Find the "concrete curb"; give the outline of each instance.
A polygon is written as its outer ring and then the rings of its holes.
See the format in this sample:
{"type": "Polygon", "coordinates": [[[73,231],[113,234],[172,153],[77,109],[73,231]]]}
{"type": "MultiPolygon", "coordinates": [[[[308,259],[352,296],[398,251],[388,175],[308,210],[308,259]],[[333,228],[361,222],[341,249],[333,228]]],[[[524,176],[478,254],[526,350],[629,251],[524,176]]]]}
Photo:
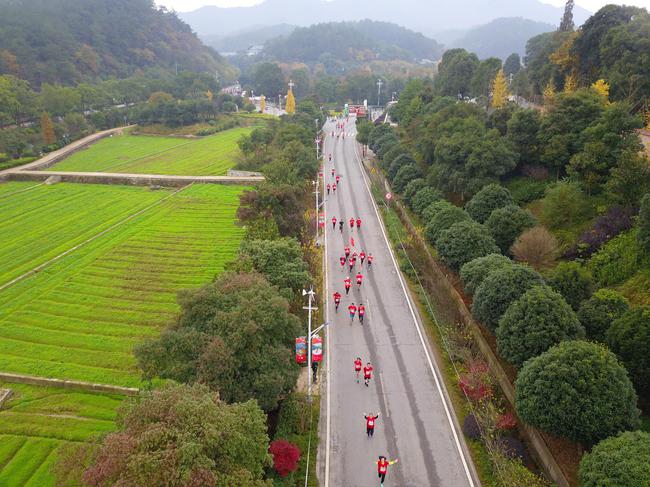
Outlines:
{"type": "Polygon", "coordinates": [[[0,381],[5,382],[42,386],[64,388],[62,389],[78,390],[90,392],[96,392],[109,393],[130,396],[134,396],[139,393],[139,389],[126,387],[102,384],[97,384],[79,381],[67,380],[51,378],[47,378],[25,375],[2,372],[0,372],[0,381]]]}

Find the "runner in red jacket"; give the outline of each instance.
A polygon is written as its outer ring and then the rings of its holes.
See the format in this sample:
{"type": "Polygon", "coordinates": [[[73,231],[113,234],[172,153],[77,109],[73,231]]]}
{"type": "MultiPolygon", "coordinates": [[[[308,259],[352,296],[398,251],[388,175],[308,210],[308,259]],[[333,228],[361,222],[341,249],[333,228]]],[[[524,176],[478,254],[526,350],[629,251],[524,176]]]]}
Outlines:
{"type": "MultiPolygon", "coordinates": [[[[334,215],[331,220],[332,221],[333,229],[334,230],[335,230],[337,221],[337,219],[334,215]]],[[[329,186],[330,186],[328,183],[328,194],[329,192],[329,186]]]]}
{"type": "Polygon", "coordinates": [[[360,357],[357,357],[355,361],[354,362],[354,367],[356,375],[356,380],[358,384],[360,380],[360,373],[362,369],[362,361],[360,357]]]}
{"type": "Polygon", "coordinates": [[[361,224],[362,222],[360,218],[357,218],[356,222],[357,230],[360,230],[361,224]]]}
{"type": "Polygon", "coordinates": [[[373,255],[371,253],[367,255],[368,265],[368,269],[370,269],[372,265],[372,263],[374,259],[373,255]]]}
{"type": "Polygon", "coordinates": [[[341,295],[337,290],[335,293],[334,291],[333,297],[335,305],[335,311],[338,312],[338,310],[341,300],[341,295]]]}
{"type": "Polygon", "coordinates": [[[363,370],[365,386],[366,384],[367,388],[372,377],[372,374],[373,368],[369,361],[366,366],[364,366],[363,370]]]}
{"type": "Polygon", "coordinates": [[[347,294],[348,296],[351,285],[351,280],[349,276],[344,279],[344,284],[346,292],[346,296],[347,294]]]}
{"type": "Polygon", "coordinates": [[[326,186],[327,193],[328,195],[330,194],[331,186],[328,182],[328,184],[326,186]]]}
{"type": "Polygon", "coordinates": [[[361,272],[358,272],[356,276],[356,282],[359,287],[361,287],[363,279],[363,276],[361,272]]]}
{"type": "Polygon", "coordinates": [[[347,260],[344,255],[340,257],[340,261],[341,269],[343,270],[347,260]]]}
{"type": "Polygon", "coordinates": [[[336,183],[339,184],[340,180],[340,175],[336,175],[336,183]]]}
{"type": "Polygon", "coordinates": [[[350,248],[349,246],[345,246],[344,249],[346,259],[349,258],[350,254],[350,248]]]}
{"type": "Polygon", "coordinates": [[[349,223],[350,229],[352,230],[354,229],[354,225],[355,221],[354,218],[350,218],[349,223]]]}
{"type": "Polygon", "coordinates": [[[369,413],[369,414],[364,415],[364,417],[366,421],[366,431],[367,435],[370,439],[374,434],[375,423],[378,418],[379,418],[379,414],[374,415],[373,413],[369,413]]]}
{"type": "Polygon", "coordinates": [[[353,272],[352,271],[356,264],[356,259],[355,257],[351,257],[349,260],[349,272],[353,272]]]}
{"type": "Polygon", "coordinates": [[[348,307],[349,314],[351,322],[353,322],[357,311],[357,308],[354,303],[351,303],[348,307]]]}
{"type": "Polygon", "coordinates": [[[334,183],[332,186],[332,189],[333,193],[336,193],[337,187],[338,186],[334,183]]]}
{"type": "Polygon", "coordinates": [[[388,470],[388,467],[398,462],[398,458],[392,461],[387,460],[386,456],[379,456],[379,460],[377,462],[377,466],[378,476],[380,480],[382,487],[388,470]]]}
{"type": "Polygon", "coordinates": [[[365,311],[365,306],[362,304],[360,304],[358,308],[359,320],[362,325],[364,321],[365,311]]]}
{"type": "Polygon", "coordinates": [[[366,255],[364,251],[361,251],[361,253],[359,255],[361,265],[363,266],[364,262],[365,258],[366,260],[366,255]]]}

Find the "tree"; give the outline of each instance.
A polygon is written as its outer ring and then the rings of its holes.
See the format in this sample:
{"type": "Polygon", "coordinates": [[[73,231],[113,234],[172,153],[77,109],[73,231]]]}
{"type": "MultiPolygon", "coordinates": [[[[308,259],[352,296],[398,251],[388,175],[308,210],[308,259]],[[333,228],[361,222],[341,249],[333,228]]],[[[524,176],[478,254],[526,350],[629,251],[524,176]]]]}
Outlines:
{"type": "Polygon", "coordinates": [[[507,139],[512,145],[515,151],[519,156],[519,164],[537,164],[539,161],[539,133],[541,121],[541,117],[539,111],[534,109],[528,109],[524,110],[517,110],[510,119],[507,124],[507,139]]]}
{"type": "Polygon", "coordinates": [[[84,484],[99,487],[107,485],[166,485],[178,487],[204,485],[245,485],[251,487],[261,487],[267,484],[263,479],[265,468],[270,462],[266,429],[266,417],[254,401],[239,404],[227,405],[219,399],[218,394],[210,391],[204,386],[169,385],[159,390],[143,392],[135,399],[126,402],[117,419],[118,431],[107,435],[93,456],[91,465],[83,473],[84,484]]]}
{"type": "Polygon", "coordinates": [[[455,206],[449,203],[446,199],[442,199],[432,203],[426,207],[422,214],[422,220],[426,223],[431,222],[436,216],[440,212],[449,209],[455,206]]]}
{"type": "Polygon", "coordinates": [[[558,243],[556,238],[543,226],[536,226],[520,235],[511,248],[512,255],[518,262],[522,262],[527,264],[538,271],[552,267],[558,254],[558,243]]]}
{"type": "Polygon", "coordinates": [[[634,150],[629,150],[622,153],[618,161],[617,166],[611,169],[609,178],[605,186],[610,197],[615,201],[627,207],[639,207],[642,198],[646,193],[650,192],[650,162],[647,157],[634,150]]]}
{"type": "Polygon", "coordinates": [[[443,195],[434,189],[427,186],[423,188],[415,194],[411,201],[411,207],[416,214],[422,217],[424,210],[430,206],[433,202],[440,201],[443,199],[443,195]]]}
{"type": "Polygon", "coordinates": [[[584,338],[585,332],[574,312],[561,295],[546,286],[535,286],[513,302],[499,321],[499,325],[496,331],[497,343],[497,348],[499,355],[515,366],[520,367],[529,359],[537,356],[557,344],[565,340],[571,340],[584,338]]]}
{"type": "Polygon", "coordinates": [[[407,185],[404,191],[403,196],[404,201],[408,204],[411,205],[412,200],[416,195],[419,191],[429,186],[424,178],[417,178],[417,179],[410,181],[407,185]]]}
{"type": "Polygon", "coordinates": [[[580,462],[579,477],[581,487],[648,487],[650,477],[650,433],[639,431],[621,433],[617,436],[605,439],[598,443],[590,452],[583,456],[580,462]]]}
{"type": "Polygon", "coordinates": [[[650,192],[642,198],[639,216],[639,223],[638,240],[646,252],[650,252],[650,192]]]}
{"type": "Polygon", "coordinates": [[[639,423],[639,411],[636,407],[637,397],[625,369],[617,360],[614,354],[601,345],[582,341],[565,341],[527,362],[519,372],[515,385],[515,405],[519,417],[531,425],[549,433],[568,438],[590,446],[603,439],[623,431],[636,428],[639,423]]]}
{"type": "Polygon", "coordinates": [[[610,348],[620,359],[627,369],[638,394],[645,400],[650,399],[650,309],[644,308],[632,308],[611,324],[605,335],[607,344],[610,348]]]}
{"type": "Polygon", "coordinates": [[[295,113],[296,109],[296,103],[295,98],[293,94],[293,90],[289,89],[287,94],[286,101],[285,109],[288,114],[292,115],[295,113]]]}
{"type": "Polygon", "coordinates": [[[609,94],[610,88],[609,84],[602,79],[599,79],[591,85],[592,90],[599,94],[605,101],[609,102],[609,94]]]}
{"type": "Polygon", "coordinates": [[[569,32],[573,31],[575,26],[573,18],[574,0],[568,0],[566,4],[563,16],[558,30],[561,32],[569,32]]]}
{"type": "Polygon", "coordinates": [[[462,209],[450,204],[449,205],[437,212],[433,218],[426,223],[425,232],[425,236],[430,244],[435,245],[442,232],[448,229],[453,225],[462,221],[470,220],[470,216],[462,209]]]}
{"type": "Polygon", "coordinates": [[[300,450],[296,445],[285,440],[275,440],[270,444],[269,452],[273,458],[273,467],[280,477],[285,477],[297,470],[300,457],[300,450]]]}
{"type": "Polygon", "coordinates": [[[399,193],[403,192],[407,185],[411,181],[422,177],[422,173],[416,165],[412,164],[408,164],[401,167],[395,176],[392,183],[394,190],[399,193]]]}
{"type": "Polygon", "coordinates": [[[508,84],[503,69],[500,69],[497,73],[494,79],[492,87],[492,107],[497,109],[505,106],[508,101],[509,92],[508,91],[508,84]]]}
{"type": "Polygon", "coordinates": [[[563,296],[573,309],[577,311],[581,303],[589,298],[593,292],[594,288],[594,284],[593,277],[587,268],[574,261],[575,262],[562,262],[553,270],[548,279],[549,285],[563,296]]]}
{"type": "Polygon", "coordinates": [[[488,275],[483,281],[476,291],[472,307],[472,312],[476,319],[482,322],[489,328],[494,331],[497,327],[499,321],[510,305],[528,290],[533,287],[544,283],[542,278],[537,272],[523,265],[516,264],[510,267],[496,270],[488,275]]]}
{"type": "Polygon", "coordinates": [[[266,109],[266,98],[263,94],[260,98],[260,111],[261,113],[265,113],[266,109]]]}
{"type": "Polygon", "coordinates": [[[501,60],[495,57],[491,57],[480,62],[473,76],[471,83],[471,91],[474,97],[483,97],[488,98],[492,89],[495,78],[502,67],[501,60]]]}
{"type": "Polygon", "coordinates": [[[285,78],[279,66],[274,63],[265,62],[258,64],[253,67],[251,76],[255,92],[276,98],[278,95],[283,94],[285,86],[285,78]]]}
{"type": "Polygon", "coordinates": [[[598,290],[587,300],[583,302],[577,314],[578,318],[586,331],[587,337],[591,340],[606,343],[606,334],[612,323],[623,316],[630,308],[629,302],[624,296],[617,292],[609,289],[604,288],[598,290]]]}
{"type": "Polygon", "coordinates": [[[509,205],[502,208],[495,209],[485,223],[486,228],[495,241],[502,253],[508,254],[511,247],[522,232],[535,226],[536,222],[532,214],[516,205],[509,205]]]}
{"type": "MultiPolygon", "coordinates": [[[[410,165],[415,166],[418,164],[410,154],[406,153],[395,158],[389,167],[387,171],[387,176],[390,181],[394,180],[397,174],[402,167],[410,165]]],[[[380,141],[385,139],[383,137],[380,141]]]]}
{"type": "Polygon", "coordinates": [[[574,183],[562,181],[548,188],[543,202],[542,211],[542,221],[551,228],[562,228],[570,227],[583,218],[589,210],[584,195],[578,186],[574,183]]]}
{"type": "Polygon", "coordinates": [[[479,223],[483,223],[487,220],[494,210],[513,204],[514,201],[509,191],[505,188],[497,184],[492,184],[485,187],[477,193],[474,196],[467,204],[465,208],[470,216],[479,223]]]}
{"type": "Polygon", "coordinates": [[[508,77],[511,75],[516,75],[520,71],[522,66],[520,57],[518,53],[513,53],[508,56],[505,62],[503,68],[504,73],[508,77]]]}
{"type": "Polygon", "coordinates": [[[438,67],[438,75],[435,80],[435,90],[440,96],[463,97],[470,95],[470,83],[480,63],[476,55],[468,52],[463,49],[448,49],[443,55],[440,63],[438,67]]]}
{"type": "Polygon", "coordinates": [[[224,273],[214,282],[198,290],[186,291],[179,295],[181,312],[176,322],[164,331],[159,338],[147,341],[137,347],[135,353],[145,377],[152,378],[156,376],[190,383],[201,382],[218,391],[222,399],[230,403],[244,401],[254,397],[265,411],[273,410],[284,395],[294,387],[298,371],[291,358],[295,338],[300,332],[300,320],[289,312],[289,303],[261,275],[245,273],[224,273]]]}
{"type": "Polygon", "coordinates": [[[501,254],[496,253],[477,258],[463,265],[460,272],[460,276],[465,293],[469,295],[473,295],[482,283],[492,272],[512,266],[513,262],[507,257],[501,254]]]}
{"type": "Polygon", "coordinates": [[[435,243],[436,249],[443,262],[453,269],[457,271],[465,264],[477,258],[498,252],[498,248],[493,239],[488,233],[483,226],[470,220],[467,220],[456,223],[446,230],[442,231],[435,243]]]}
{"type": "Polygon", "coordinates": [[[50,117],[46,111],[41,114],[41,134],[44,144],[48,146],[56,142],[56,136],[54,130],[54,126],[50,117]]]}

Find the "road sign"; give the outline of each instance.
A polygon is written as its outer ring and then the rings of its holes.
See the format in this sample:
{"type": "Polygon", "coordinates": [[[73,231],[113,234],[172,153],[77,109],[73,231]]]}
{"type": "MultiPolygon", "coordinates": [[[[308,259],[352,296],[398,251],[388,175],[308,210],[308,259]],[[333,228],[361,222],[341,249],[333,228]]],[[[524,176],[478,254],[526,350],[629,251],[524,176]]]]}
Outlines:
{"type": "Polygon", "coordinates": [[[392,199],[392,195],[391,193],[387,193],[385,197],[386,197],[387,200],[391,200],[392,199]]]}

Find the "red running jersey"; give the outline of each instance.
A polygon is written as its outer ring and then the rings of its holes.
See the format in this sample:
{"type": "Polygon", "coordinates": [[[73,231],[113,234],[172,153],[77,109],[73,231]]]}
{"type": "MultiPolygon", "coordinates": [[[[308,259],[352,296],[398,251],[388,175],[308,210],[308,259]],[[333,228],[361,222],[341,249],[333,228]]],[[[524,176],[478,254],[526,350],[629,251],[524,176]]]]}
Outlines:
{"type": "Polygon", "coordinates": [[[362,361],[360,360],[356,360],[355,359],[354,364],[355,371],[361,371],[362,367],[362,361]]]}
{"type": "Polygon", "coordinates": [[[373,368],[372,366],[366,366],[363,368],[364,378],[370,379],[372,374],[373,368]]]}

